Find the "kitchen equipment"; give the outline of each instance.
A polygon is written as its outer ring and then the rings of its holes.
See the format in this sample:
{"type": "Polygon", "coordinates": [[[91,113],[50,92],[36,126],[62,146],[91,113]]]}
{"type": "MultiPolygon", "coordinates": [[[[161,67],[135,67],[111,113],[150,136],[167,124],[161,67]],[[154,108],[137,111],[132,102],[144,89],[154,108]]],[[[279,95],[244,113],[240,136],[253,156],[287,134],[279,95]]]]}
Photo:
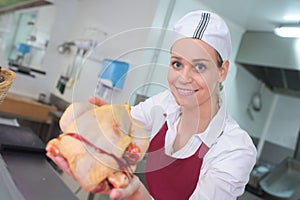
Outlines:
{"type": "Polygon", "coordinates": [[[91,49],[96,45],[96,42],[92,40],[74,40],[76,41],[65,42],[57,47],[58,52],[62,54],[68,53],[67,54],[71,52],[71,47],[74,46],[77,48],[77,52],[79,50],[85,51],[85,53],[91,49]]]}
{"type": "Polygon", "coordinates": [[[0,85],[0,105],[3,102],[10,87],[14,80],[16,76],[14,72],[8,69],[3,69],[0,65],[0,80],[1,78],[0,85]]]}
{"type": "Polygon", "coordinates": [[[67,83],[69,79],[68,77],[64,76],[61,75],[56,86],[56,87],[62,95],[63,93],[64,95],[65,88],[67,83]]]}
{"type": "Polygon", "coordinates": [[[102,62],[103,67],[99,75],[98,76],[98,81],[96,91],[97,95],[98,95],[106,100],[106,102],[109,102],[112,94],[113,89],[122,90],[124,86],[126,76],[129,68],[129,64],[125,62],[114,60],[108,59],[104,59],[102,62]]]}
{"type": "Polygon", "coordinates": [[[16,61],[18,64],[22,64],[24,60],[26,54],[30,53],[31,49],[31,46],[25,43],[20,42],[18,45],[17,50],[17,57],[16,61]]]}
{"type": "Polygon", "coordinates": [[[255,194],[262,195],[263,193],[259,185],[259,181],[271,171],[274,169],[274,166],[267,164],[261,164],[263,165],[259,165],[255,166],[250,175],[250,178],[247,185],[255,194]]]}
{"type": "Polygon", "coordinates": [[[281,38],[270,32],[246,31],[243,35],[236,58],[236,62],[238,63],[259,80],[263,81],[269,89],[276,93],[300,97],[300,88],[299,63],[299,53],[297,47],[299,43],[296,38],[281,38]],[[289,56],[282,56],[287,55],[289,56]]]}
{"type": "Polygon", "coordinates": [[[259,112],[262,108],[262,96],[265,85],[263,82],[259,81],[259,87],[258,91],[257,91],[252,94],[250,102],[247,108],[247,112],[251,120],[254,120],[254,116],[252,112],[252,111],[259,112]]]}
{"type": "Polygon", "coordinates": [[[24,200],[22,199],[39,200],[41,199],[46,200],[61,199],[76,200],[78,199],[74,193],[69,188],[60,178],[45,155],[45,145],[35,132],[34,133],[29,127],[18,127],[6,125],[0,125],[0,189],[1,195],[0,199],[11,200],[24,200]]]}
{"type": "Polygon", "coordinates": [[[0,127],[0,153],[1,151],[10,150],[19,150],[31,152],[38,152],[42,154],[46,153],[45,152],[45,145],[39,137],[30,128],[26,127],[18,127],[7,125],[1,124],[0,127]]]}
{"type": "Polygon", "coordinates": [[[9,69],[13,71],[21,74],[31,76],[29,77],[35,78],[35,75],[31,72],[38,73],[44,75],[46,75],[46,73],[47,72],[36,69],[25,66],[16,62],[12,60],[9,60],[8,66],[9,64],[9,69]]]}
{"type": "Polygon", "coordinates": [[[300,161],[290,157],[288,157],[285,159],[276,167],[268,174],[263,178],[260,180],[259,184],[261,188],[264,192],[268,199],[281,200],[299,200],[300,196],[300,161]]]}

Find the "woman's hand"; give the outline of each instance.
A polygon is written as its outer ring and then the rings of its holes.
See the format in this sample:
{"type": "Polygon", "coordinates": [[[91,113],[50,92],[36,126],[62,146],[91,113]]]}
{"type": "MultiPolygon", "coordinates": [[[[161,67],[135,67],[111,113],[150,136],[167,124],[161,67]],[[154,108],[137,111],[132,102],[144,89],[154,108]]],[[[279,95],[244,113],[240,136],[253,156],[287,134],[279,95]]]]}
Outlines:
{"type": "MultiPolygon", "coordinates": [[[[58,155],[51,153],[51,151],[47,151],[46,155],[59,167],[68,175],[72,177],[72,178],[76,180],[70,169],[66,160],[62,157],[58,155]]],[[[97,106],[101,106],[107,103],[105,101],[104,99],[92,96],[91,95],[88,99],[90,103],[91,103],[97,106]]],[[[51,148],[51,145],[50,147],[47,148],[51,148]]]]}
{"type": "Polygon", "coordinates": [[[134,175],[131,181],[127,187],[125,188],[116,188],[112,189],[109,195],[109,196],[111,199],[120,200],[126,198],[129,200],[142,200],[140,199],[146,200],[150,200],[152,199],[149,193],[143,184],[139,179],[138,177],[134,175]]]}
{"type": "Polygon", "coordinates": [[[76,180],[69,167],[68,168],[68,164],[67,162],[64,158],[60,156],[56,156],[49,152],[46,153],[46,154],[59,168],[63,170],[63,172],[64,172],[75,180],[76,180]]]}
{"type": "MultiPolygon", "coordinates": [[[[51,151],[47,151],[46,155],[60,168],[68,175],[72,177],[72,178],[76,180],[70,169],[66,160],[62,157],[51,153],[51,151]]],[[[92,96],[91,95],[88,99],[88,101],[92,104],[96,105],[97,106],[101,106],[107,103],[105,101],[104,99],[92,96]]]]}
{"type": "MultiPolygon", "coordinates": [[[[75,176],[72,173],[69,167],[67,162],[64,158],[60,156],[56,156],[49,152],[46,153],[46,154],[56,165],[62,169],[64,173],[71,177],[75,180],[76,180],[75,176]]],[[[110,190],[107,190],[107,188],[105,184],[101,184],[94,190],[98,192],[95,193],[104,194],[109,194],[110,192],[110,190]]]]}
{"type": "MultiPolygon", "coordinates": [[[[144,185],[141,182],[138,177],[134,175],[131,181],[127,187],[125,188],[115,188],[111,190],[107,190],[107,188],[102,186],[103,185],[99,185],[99,188],[95,189],[98,191],[95,193],[104,194],[108,194],[111,199],[120,200],[124,198],[126,198],[129,200],[141,200],[139,199],[147,200],[151,200],[151,197],[148,192],[144,185]]],[[[47,152],[47,156],[64,171],[64,172],[75,180],[76,180],[69,167],[67,162],[63,157],[59,156],[55,156],[49,152],[47,152]]]]}
{"type": "Polygon", "coordinates": [[[88,101],[92,104],[96,105],[97,106],[101,106],[106,104],[105,100],[102,98],[97,97],[93,96],[89,96],[88,99],[88,101]]]}
{"type": "MultiPolygon", "coordinates": [[[[102,185],[99,185],[98,191],[95,193],[107,194],[113,199],[120,200],[124,198],[126,198],[129,200],[141,200],[139,199],[151,200],[151,197],[149,193],[145,187],[141,182],[137,176],[133,176],[132,180],[126,188],[115,188],[111,190],[105,190],[107,189],[102,190],[102,185]]],[[[69,167],[67,162],[63,157],[54,155],[50,152],[46,152],[48,153],[46,154],[57,166],[61,168],[64,172],[75,180],[76,180],[69,167]]],[[[93,96],[90,96],[88,99],[89,102],[97,106],[101,106],[105,104],[106,104],[105,100],[101,98],[93,96]]]]}
{"type": "MultiPolygon", "coordinates": [[[[140,199],[147,200],[151,200],[152,199],[149,193],[146,188],[143,184],[139,179],[138,177],[134,175],[131,181],[127,187],[125,188],[116,188],[112,189],[109,193],[109,197],[112,199],[119,200],[126,198],[129,200],[142,200],[140,199]]],[[[106,104],[105,100],[101,98],[93,96],[90,96],[88,100],[89,100],[90,103],[95,105],[97,106],[101,106],[105,104],[106,104]]]]}

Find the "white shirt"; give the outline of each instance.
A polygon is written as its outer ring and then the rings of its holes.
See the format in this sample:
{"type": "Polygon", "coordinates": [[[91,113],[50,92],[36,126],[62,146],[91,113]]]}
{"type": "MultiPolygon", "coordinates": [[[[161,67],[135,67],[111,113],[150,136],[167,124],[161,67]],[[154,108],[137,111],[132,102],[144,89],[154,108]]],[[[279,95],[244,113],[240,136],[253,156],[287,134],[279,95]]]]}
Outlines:
{"type": "Polygon", "coordinates": [[[203,161],[197,185],[193,193],[189,199],[192,200],[227,200],[234,199],[243,194],[246,185],[249,179],[249,175],[256,161],[256,150],[251,138],[227,113],[224,103],[222,103],[218,112],[210,123],[208,127],[204,132],[193,135],[189,140],[185,146],[174,153],[172,147],[176,137],[176,129],[180,116],[180,109],[170,91],[165,91],[148,99],[136,106],[132,107],[131,113],[132,117],[141,122],[151,134],[150,138],[151,140],[167,120],[168,130],[165,139],[165,153],[170,156],[177,158],[185,158],[194,154],[201,144],[203,142],[210,148],[203,161]]]}

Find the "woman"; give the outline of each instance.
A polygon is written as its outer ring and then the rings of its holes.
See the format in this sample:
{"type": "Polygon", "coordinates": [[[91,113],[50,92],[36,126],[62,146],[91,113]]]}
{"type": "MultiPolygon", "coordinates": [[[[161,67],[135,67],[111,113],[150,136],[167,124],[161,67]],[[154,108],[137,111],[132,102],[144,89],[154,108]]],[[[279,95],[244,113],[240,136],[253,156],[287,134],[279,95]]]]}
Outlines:
{"type": "MultiPolygon", "coordinates": [[[[145,174],[147,185],[147,189],[138,178],[134,177],[128,187],[123,189],[113,189],[110,193],[110,198],[119,199],[125,198],[132,199],[205,199],[210,200],[219,199],[235,199],[243,193],[256,159],[256,151],[251,139],[226,112],[224,100],[221,96],[222,83],[226,78],[229,66],[229,57],[231,49],[231,43],[229,30],[225,22],[216,14],[205,11],[194,11],[186,15],[173,27],[177,37],[171,48],[170,66],[168,73],[168,80],[170,91],[166,91],[152,97],[132,108],[131,113],[132,117],[143,123],[152,134],[146,162],[145,174]]],[[[89,102],[99,105],[103,104],[102,99],[91,98],[89,102]]]]}

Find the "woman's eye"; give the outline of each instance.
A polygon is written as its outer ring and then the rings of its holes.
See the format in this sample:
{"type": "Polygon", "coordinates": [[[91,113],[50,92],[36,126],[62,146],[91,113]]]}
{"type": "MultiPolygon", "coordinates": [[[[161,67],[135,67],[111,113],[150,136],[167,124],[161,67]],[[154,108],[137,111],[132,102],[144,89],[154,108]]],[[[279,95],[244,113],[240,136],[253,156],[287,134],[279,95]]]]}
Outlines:
{"type": "Polygon", "coordinates": [[[203,64],[197,64],[193,67],[197,70],[196,71],[200,72],[206,69],[206,66],[203,64]]]}
{"type": "Polygon", "coordinates": [[[175,68],[179,68],[183,65],[179,62],[175,61],[173,63],[172,61],[172,66],[175,68]]]}

